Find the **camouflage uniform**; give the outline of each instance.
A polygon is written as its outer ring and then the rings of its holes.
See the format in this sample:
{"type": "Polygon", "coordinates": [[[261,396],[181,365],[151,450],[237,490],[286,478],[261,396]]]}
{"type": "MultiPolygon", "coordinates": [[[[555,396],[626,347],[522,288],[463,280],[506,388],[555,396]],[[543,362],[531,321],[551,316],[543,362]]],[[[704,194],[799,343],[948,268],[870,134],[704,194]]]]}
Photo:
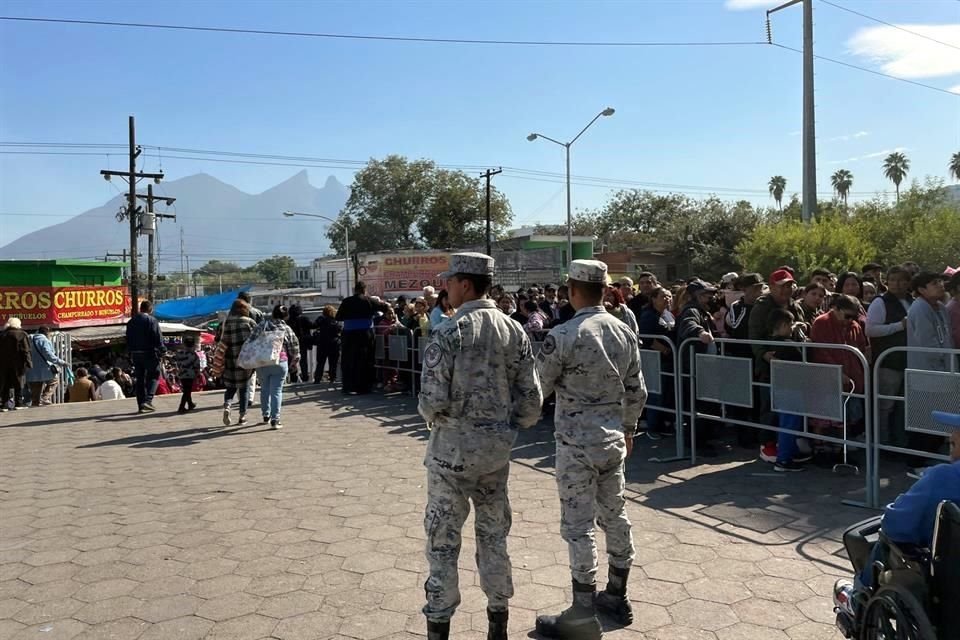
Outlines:
{"type": "Polygon", "coordinates": [[[594,531],[594,519],[605,533],[610,566],[628,570],[634,557],[631,525],[624,508],[624,483],[625,435],[633,435],[647,393],[641,373],[637,337],[630,329],[600,306],[579,309],[573,318],[549,333],[539,354],[537,367],[545,397],[556,390],[555,426],[557,443],[556,474],[561,503],[561,535],[568,544],[573,579],[582,584],[594,584],[598,565],[594,531]]]}
{"type": "MultiPolygon", "coordinates": [[[[427,602],[422,611],[430,622],[448,622],[459,604],[458,567],[462,527],[469,513],[471,499],[476,510],[476,556],[481,584],[491,611],[505,611],[513,590],[511,567],[506,542],[511,523],[511,512],[507,491],[510,453],[519,429],[533,426],[538,421],[543,398],[537,378],[532,348],[521,326],[500,312],[493,300],[481,299],[464,303],[455,315],[440,326],[424,354],[419,412],[432,427],[424,463],[427,468],[428,498],[424,524],[427,538],[426,553],[431,572],[424,586],[427,602]]],[[[469,265],[454,266],[461,254],[451,256],[453,273],[474,273],[469,265]]],[[[493,259],[483,255],[492,273],[493,259]]]]}

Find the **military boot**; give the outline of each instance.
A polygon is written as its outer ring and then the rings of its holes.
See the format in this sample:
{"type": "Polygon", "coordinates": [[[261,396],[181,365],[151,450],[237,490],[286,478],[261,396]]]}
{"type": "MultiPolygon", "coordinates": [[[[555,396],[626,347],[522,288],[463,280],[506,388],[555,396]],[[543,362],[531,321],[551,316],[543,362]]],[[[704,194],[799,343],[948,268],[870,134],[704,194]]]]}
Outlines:
{"type": "Polygon", "coordinates": [[[596,592],[596,585],[579,583],[574,579],[573,584],[573,605],[558,615],[546,615],[538,616],[536,620],[536,631],[542,635],[551,638],[557,638],[561,640],[600,640],[602,636],[602,629],[596,614],[594,603],[596,592]]]}
{"type": "Polygon", "coordinates": [[[435,622],[428,620],[427,623],[427,640],[448,640],[449,636],[450,625],[450,621],[442,622],[435,622]]]}
{"type": "Polygon", "coordinates": [[[633,622],[633,613],[631,604],[626,595],[626,586],[630,570],[610,566],[608,582],[605,590],[596,595],[595,604],[598,609],[608,614],[621,625],[628,626],[633,622]]]}
{"type": "Polygon", "coordinates": [[[508,611],[492,611],[487,609],[488,625],[488,629],[487,640],[507,640],[508,616],[508,611]]]}

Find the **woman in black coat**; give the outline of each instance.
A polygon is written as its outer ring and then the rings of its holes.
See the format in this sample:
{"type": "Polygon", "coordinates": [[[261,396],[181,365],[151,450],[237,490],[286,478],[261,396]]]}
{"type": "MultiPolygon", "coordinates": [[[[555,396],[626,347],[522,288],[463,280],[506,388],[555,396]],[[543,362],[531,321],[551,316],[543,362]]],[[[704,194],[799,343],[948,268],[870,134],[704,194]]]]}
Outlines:
{"type": "Polygon", "coordinates": [[[314,376],[314,383],[321,383],[325,363],[329,364],[327,379],[331,383],[335,382],[341,344],[340,338],[342,329],[341,324],[335,320],[336,310],[332,305],[328,305],[323,308],[321,316],[317,318],[313,334],[313,341],[317,348],[317,361],[314,376]]]}

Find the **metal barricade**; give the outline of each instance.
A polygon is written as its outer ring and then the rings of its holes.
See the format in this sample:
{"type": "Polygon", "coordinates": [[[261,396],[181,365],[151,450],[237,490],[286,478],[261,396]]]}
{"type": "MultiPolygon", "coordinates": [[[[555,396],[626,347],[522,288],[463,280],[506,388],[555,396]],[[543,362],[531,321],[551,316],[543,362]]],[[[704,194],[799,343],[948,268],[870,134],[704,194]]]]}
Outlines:
{"type": "Polygon", "coordinates": [[[374,354],[374,369],[378,372],[393,371],[397,373],[397,381],[409,374],[409,393],[415,397],[417,393],[418,380],[423,354],[427,344],[428,338],[420,336],[419,340],[415,339],[414,333],[404,329],[404,333],[392,333],[380,335],[375,335],[374,354]]]}
{"type": "Polygon", "coordinates": [[[693,346],[702,342],[697,338],[690,338],[680,343],[678,361],[690,365],[676,376],[680,386],[688,385],[679,395],[690,406],[678,412],[689,420],[691,464],[696,464],[697,420],[711,420],[737,426],[749,427],[831,443],[865,451],[865,503],[844,502],[856,506],[877,507],[878,497],[872,436],[873,414],[867,391],[872,388],[872,371],[864,355],[857,349],[848,345],[801,342],[789,342],[785,345],[801,351],[802,362],[772,360],[770,382],[756,381],[753,368],[754,358],[724,355],[726,345],[785,347],[784,342],[720,338],[713,340],[719,353],[711,354],[697,353],[693,346]],[[796,415],[803,418],[803,431],[728,416],[727,407],[752,407],[755,389],[769,390],[771,411],[796,415]],[[856,398],[863,403],[865,427],[865,441],[849,438],[846,429],[842,438],[810,432],[809,418],[841,419],[846,427],[847,403],[856,398]],[[810,362],[809,349],[837,350],[853,354],[863,370],[863,391],[847,390],[841,365],[810,362]],[[711,413],[707,407],[698,407],[697,400],[719,406],[719,411],[711,413]]]}
{"type": "Polygon", "coordinates": [[[49,336],[53,346],[55,354],[67,363],[67,365],[58,367],[58,383],[53,395],[53,403],[63,403],[65,399],[69,383],[68,371],[72,371],[73,367],[72,356],[72,342],[71,335],[66,332],[58,332],[49,336]]]}
{"type": "Polygon", "coordinates": [[[654,334],[638,334],[639,339],[643,342],[657,340],[669,349],[668,356],[672,366],[672,371],[663,371],[661,352],[651,348],[640,348],[641,367],[648,393],[660,396],[660,404],[652,404],[648,398],[646,405],[647,413],[651,410],[674,414],[675,445],[676,449],[675,455],[670,457],[651,457],[650,462],[671,462],[685,459],[681,411],[682,403],[678,374],[679,368],[678,350],[674,341],[666,336],[654,334]],[[673,408],[663,398],[669,394],[673,401],[673,408]],[[668,378],[671,384],[664,384],[664,378],[668,378]]]}
{"type": "Polygon", "coordinates": [[[880,452],[896,453],[929,460],[950,461],[948,456],[909,446],[910,433],[925,434],[929,436],[947,436],[945,429],[932,420],[931,413],[936,410],[960,414],[960,349],[940,349],[917,347],[892,347],[879,355],[874,364],[872,405],[875,418],[873,426],[873,466],[877,491],[879,487],[880,452]],[[908,359],[902,372],[897,368],[883,367],[896,353],[904,353],[908,359]],[[917,354],[928,354],[927,362],[909,362],[910,353],[917,354]],[[900,436],[900,423],[893,417],[902,415],[903,438],[893,441],[900,436]],[[898,414],[898,404],[903,406],[902,414],[898,414]],[[939,366],[943,369],[929,369],[928,366],[939,366]]]}

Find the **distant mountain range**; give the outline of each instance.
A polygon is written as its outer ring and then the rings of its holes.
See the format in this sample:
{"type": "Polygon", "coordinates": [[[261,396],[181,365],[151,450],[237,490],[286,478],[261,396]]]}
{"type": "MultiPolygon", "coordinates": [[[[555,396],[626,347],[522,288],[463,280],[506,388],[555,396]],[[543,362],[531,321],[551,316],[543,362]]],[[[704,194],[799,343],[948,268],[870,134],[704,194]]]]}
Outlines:
{"type": "MultiPolygon", "coordinates": [[[[163,183],[161,187],[155,187],[155,195],[176,197],[175,206],[168,208],[161,200],[155,208],[158,212],[176,212],[177,220],[158,220],[159,244],[159,272],[179,271],[181,227],[183,231],[184,252],[190,259],[190,267],[195,270],[211,258],[245,265],[276,254],[293,256],[299,264],[329,252],[329,242],[325,234],[328,224],[321,220],[283,218],[281,212],[288,210],[316,213],[336,218],[349,196],[349,189],[331,176],[320,189],[309,183],[307,171],[301,171],[287,180],[259,194],[248,194],[207,174],[202,173],[163,183]]],[[[125,203],[124,196],[117,196],[101,207],[84,212],[67,221],[32,232],[0,248],[0,259],[102,258],[107,253],[115,253],[129,247],[129,225],[116,221],[115,214],[125,203]]],[[[146,238],[141,236],[140,254],[146,256],[146,238]]]]}

